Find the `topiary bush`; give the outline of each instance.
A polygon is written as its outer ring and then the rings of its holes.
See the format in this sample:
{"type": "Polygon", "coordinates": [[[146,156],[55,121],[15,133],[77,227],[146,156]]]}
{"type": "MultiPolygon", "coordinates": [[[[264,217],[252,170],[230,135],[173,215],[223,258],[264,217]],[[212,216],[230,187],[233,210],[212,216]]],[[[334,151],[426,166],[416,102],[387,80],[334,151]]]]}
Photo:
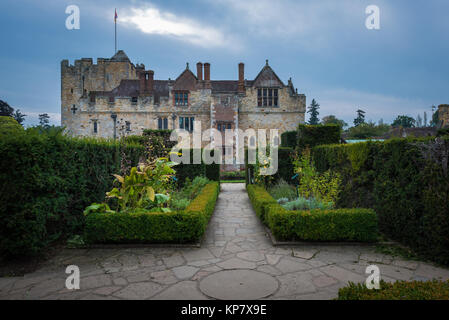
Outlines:
{"type": "Polygon", "coordinates": [[[324,125],[310,125],[300,124],[298,128],[297,143],[297,148],[300,154],[305,148],[311,148],[318,145],[333,144],[340,143],[341,137],[341,127],[337,125],[332,124],[324,125]]]}

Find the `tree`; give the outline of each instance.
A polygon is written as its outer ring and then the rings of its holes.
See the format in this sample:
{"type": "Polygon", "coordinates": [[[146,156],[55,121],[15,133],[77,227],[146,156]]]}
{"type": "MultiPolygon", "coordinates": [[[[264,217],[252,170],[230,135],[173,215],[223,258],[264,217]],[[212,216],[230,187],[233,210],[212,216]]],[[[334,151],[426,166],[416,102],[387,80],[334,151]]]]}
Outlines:
{"type": "Polygon", "coordinates": [[[354,124],[356,127],[364,123],[365,123],[365,114],[366,112],[360,109],[358,110],[357,111],[357,117],[358,118],[354,119],[354,124]]]}
{"type": "Polygon", "coordinates": [[[10,107],[8,103],[2,100],[0,100],[0,116],[8,116],[12,117],[13,115],[14,109],[11,107],[10,107]]]}
{"type": "Polygon", "coordinates": [[[428,121],[427,116],[427,112],[424,112],[424,117],[423,121],[425,121],[423,123],[424,127],[427,127],[427,119],[428,121]]]}
{"type": "Polygon", "coordinates": [[[49,126],[49,122],[50,116],[46,113],[42,114],[39,114],[39,124],[41,127],[48,128],[49,126]]]}
{"type": "Polygon", "coordinates": [[[18,123],[22,125],[23,122],[26,115],[21,113],[19,109],[17,109],[14,113],[14,108],[11,107],[7,102],[0,100],[0,116],[8,116],[14,118],[18,123]]]}
{"type": "Polygon", "coordinates": [[[419,113],[416,120],[416,123],[417,127],[421,127],[423,126],[423,122],[421,117],[419,113]]]}
{"type": "Polygon", "coordinates": [[[23,125],[23,121],[25,120],[26,115],[21,113],[19,108],[14,112],[13,117],[19,124],[23,125]]]}
{"type": "Polygon", "coordinates": [[[318,112],[320,105],[313,99],[311,104],[308,109],[307,113],[310,113],[310,117],[309,122],[310,125],[315,125],[319,124],[319,117],[318,119],[319,111],[318,112]]]}
{"type": "Polygon", "coordinates": [[[383,136],[390,131],[391,127],[386,124],[381,124],[377,125],[373,122],[369,121],[371,122],[361,124],[357,126],[349,128],[347,131],[347,138],[352,139],[361,139],[378,138],[383,136]]]}
{"type": "Polygon", "coordinates": [[[400,126],[406,128],[410,128],[415,127],[416,120],[411,117],[403,115],[401,115],[397,117],[392,124],[393,127],[398,127],[400,126]]]}
{"type": "Polygon", "coordinates": [[[432,120],[431,120],[429,125],[432,127],[438,127],[440,123],[439,117],[439,113],[437,109],[433,114],[432,116],[432,120]]]}
{"type": "Polygon", "coordinates": [[[337,118],[333,115],[329,115],[322,118],[322,124],[334,124],[338,125],[343,128],[344,127],[348,126],[348,124],[343,120],[341,120],[337,118]]]}

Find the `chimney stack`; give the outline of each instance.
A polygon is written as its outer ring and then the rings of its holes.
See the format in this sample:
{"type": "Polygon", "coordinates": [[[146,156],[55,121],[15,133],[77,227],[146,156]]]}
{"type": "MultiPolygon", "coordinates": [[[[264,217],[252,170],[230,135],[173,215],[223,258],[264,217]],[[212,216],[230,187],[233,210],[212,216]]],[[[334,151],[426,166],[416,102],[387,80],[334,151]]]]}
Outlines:
{"type": "Polygon", "coordinates": [[[209,89],[211,88],[210,81],[210,64],[208,63],[204,63],[204,72],[205,88],[209,89]]]}
{"type": "Polygon", "coordinates": [[[150,70],[148,72],[147,70],[146,87],[147,91],[151,93],[153,92],[154,76],[154,71],[150,70]]]}
{"type": "Polygon", "coordinates": [[[198,62],[197,65],[197,77],[199,81],[202,81],[203,79],[203,64],[200,62],[198,62]]]}
{"type": "Polygon", "coordinates": [[[153,92],[153,87],[154,71],[150,70],[146,71],[143,71],[139,72],[139,76],[140,92],[143,93],[149,93],[153,92]]]}
{"type": "Polygon", "coordinates": [[[245,92],[244,77],[244,63],[239,63],[238,67],[239,75],[238,73],[239,78],[238,83],[238,91],[239,93],[243,93],[245,92]]]}

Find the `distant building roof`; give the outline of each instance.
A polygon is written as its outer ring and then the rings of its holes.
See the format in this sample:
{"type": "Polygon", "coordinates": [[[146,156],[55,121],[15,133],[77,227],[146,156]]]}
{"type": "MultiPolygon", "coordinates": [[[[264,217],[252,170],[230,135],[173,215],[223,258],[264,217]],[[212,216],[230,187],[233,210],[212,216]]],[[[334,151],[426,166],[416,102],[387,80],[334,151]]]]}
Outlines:
{"type": "Polygon", "coordinates": [[[110,61],[123,62],[130,62],[130,60],[126,54],[123,50],[118,50],[115,54],[110,60],[110,61]]]}

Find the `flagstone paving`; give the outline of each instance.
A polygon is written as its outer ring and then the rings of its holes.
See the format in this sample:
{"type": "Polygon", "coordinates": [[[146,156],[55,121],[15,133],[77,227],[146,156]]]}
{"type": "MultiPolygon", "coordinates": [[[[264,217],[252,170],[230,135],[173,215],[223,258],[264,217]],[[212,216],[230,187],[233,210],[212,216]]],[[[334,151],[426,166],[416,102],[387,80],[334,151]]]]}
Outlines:
{"type": "Polygon", "coordinates": [[[349,282],[364,282],[367,276],[365,272],[367,265],[375,264],[380,268],[381,276],[385,281],[412,280],[449,279],[449,270],[437,267],[425,262],[408,261],[375,252],[375,248],[368,246],[327,246],[309,245],[285,247],[274,247],[266,234],[263,226],[253,211],[243,184],[223,184],[216,208],[201,248],[165,248],[67,249],[47,262],[38,270],[22,277],[0,278],[0,299],[183,299],[190,300],[215,299],[334,299],[339,289],[349,282]],[[81,278],[79,290],[68,290],[65,286],[66,276],[65,270],[67,265],[76,265],[80,268],[81,278]]]}

